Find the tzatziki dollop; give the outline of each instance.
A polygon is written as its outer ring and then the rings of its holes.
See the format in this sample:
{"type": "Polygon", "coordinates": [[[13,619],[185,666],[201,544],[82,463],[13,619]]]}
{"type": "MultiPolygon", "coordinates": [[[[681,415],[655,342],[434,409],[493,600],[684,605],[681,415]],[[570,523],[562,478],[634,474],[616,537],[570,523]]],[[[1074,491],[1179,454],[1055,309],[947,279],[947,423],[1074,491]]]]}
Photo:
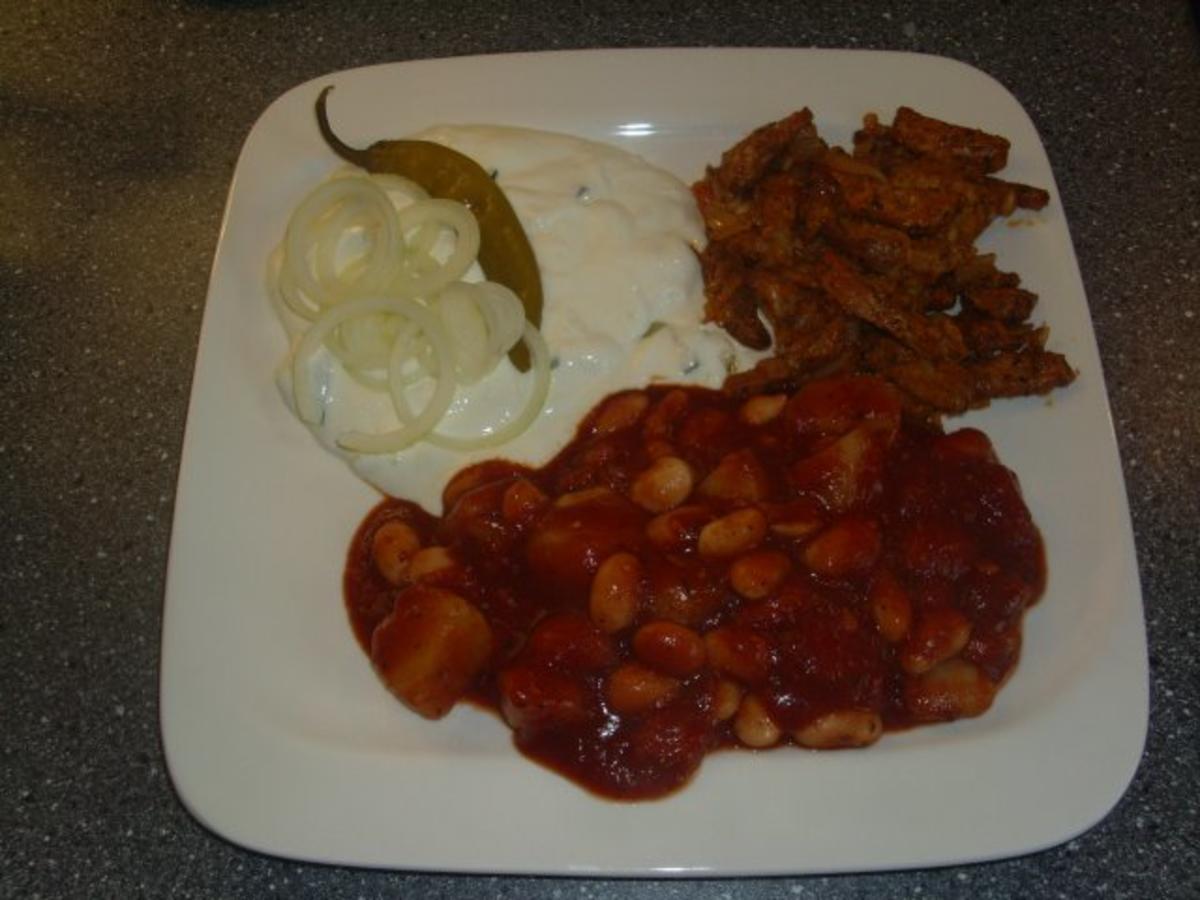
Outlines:
{"type": "MultiPolygon", "coordinates": [[[[349,431],[381,432],[398,426],[388,395],[361,386],[325,349],[314,356],[310,371],[326,404],[322,421],[309,426],[324,447],[344,458],[359,476],[389,495],[414,501],[436,514],[441,512],[441,490],[454,472],[472,463],[495,456],[536,466],[545,463],[570,440],[585,413],[607,394],[660,381],[719,387],[729,372],[750,368],[762,355],[741,346],[715,325],[702,322],[703,284],[696,253],[705,243],[703,224],[688,187],[674,176],[619,148],[567,135],[503,126],[439,126],[413,136],[446,145],[475,159],[496,178],[524,226],[538,261],[544,294],[541,331],[553,357],[549,396],[539,416],[521,436],[498,447],[461,452],[420,442],[394,454],[377,455],[351,453],[337,446],[338,436],[349,431]]],[[[437,430],[446,435],[469,436],[497,428],[516,415],[524,402],[527,378],[505,358],[487,378],[459,391],[437,430]]],[[[291,403],[290,375],[284,365],[279,378],[282,393],[291,403]]],[[[476,268],[467,280],[483,277],[476,268]]]]}

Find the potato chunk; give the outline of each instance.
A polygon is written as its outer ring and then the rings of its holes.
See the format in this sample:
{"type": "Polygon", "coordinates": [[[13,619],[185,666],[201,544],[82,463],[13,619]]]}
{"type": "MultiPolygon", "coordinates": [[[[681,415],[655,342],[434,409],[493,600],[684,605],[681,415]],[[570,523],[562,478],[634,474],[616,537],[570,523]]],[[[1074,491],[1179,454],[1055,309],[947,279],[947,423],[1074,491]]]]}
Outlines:
{"type": "Polygon", "coordinates": [[[493,644],[491,629],[483,615],[468,601],[456,593],[428,586],[416,586],[398,596],[394,610],[374,631],[371,642],[371,660],[386,685],[402,702],[421,715],[432,720],[443,717],[465,693],[490,657],[493,644]]]}
{"type": "Polygon", "coordinates": [[[562,496],[533,526],[526,545],[526,556],[531,572],[545,581],[567,590],[588,589],[599,564],[615,553],[639,545],[646,514],[629,500],[603,487],[562,496]]]}

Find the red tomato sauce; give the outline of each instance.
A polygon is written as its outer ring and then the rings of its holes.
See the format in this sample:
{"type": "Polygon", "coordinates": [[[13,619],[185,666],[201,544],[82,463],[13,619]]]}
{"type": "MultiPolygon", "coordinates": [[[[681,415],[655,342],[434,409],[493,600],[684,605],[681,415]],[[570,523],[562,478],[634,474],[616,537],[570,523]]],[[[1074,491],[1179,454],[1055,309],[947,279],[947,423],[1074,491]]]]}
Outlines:
{"type": "Polygon", "coordinates": [[[888,731],[984,713],[1018,660],[1023,611],[1040,597],[1046,576],[1042,543],[1013,474],[998,461],[986,435],[970,428],[947,434],[904,420],[894,390],[875,378],[859,376],[812,383],[795,394],[736,400],[717,391],[663,386],[612,395],[588,415],[571,444],[539,470],[495,460],[465,469],[446,488],[440,519],[403,500],[384,500],[366,517],[351,543],[344,577],[345,601],[354,632],[387,687],[420,714],[435,718],[464,698],[494,710],[512,727],[519,750],[598,794],[623,800],[663,796],[689,781],[707,752],[726,746],[862,747],[888,731]],[[381,528],[398,521],[402,550],[385,565],[381,528]]]}

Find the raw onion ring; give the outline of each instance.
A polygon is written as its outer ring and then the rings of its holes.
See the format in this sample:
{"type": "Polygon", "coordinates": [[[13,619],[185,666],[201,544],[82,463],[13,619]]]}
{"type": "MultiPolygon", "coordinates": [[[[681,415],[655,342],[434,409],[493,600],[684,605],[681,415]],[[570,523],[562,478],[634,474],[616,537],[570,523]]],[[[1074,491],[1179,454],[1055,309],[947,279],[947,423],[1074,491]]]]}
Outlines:
{"type": "Polygon", "coordinates": [[[325,414],[309,370],[316,354],[323,345],[351,378],[370,390],[388,393],[401,428],[375,434],[352,430],[335,437],[339,447],[352,453],[393,454],[422,439],[448,449],[465,450],[501,445],[521,434],[536,418],[548,394],[551,356],[538,330],[526,321],[523,303],[508,287],[492,282],[467,283],[461,280],[478,256],[480,237],[478,225],[470,210],[455,201],[430,199],[423,189],[401,176],[339,176],[311,191],[292,215],[283,242],[268,262],[268,288],[279,302],[287,329],[296,340],[291,366],[295,410],[303,422],[318,426],[325,414]],[[533,361],[529,394],[518,416],[497,430],[474,439],[437,434],[434,430],[451,406],[457,385],[472,386],[493,372],[513,346],[524,340],[533,361]],[[427,378],[433,380],[433,392],[418,413],[409,408],[408,389],[427,378]],[[446,231],[454,232],[454,245],[445,251],[441,242],[446,231]],[[304,330],[283,312],[288,310],[308,326],[304,330]],[[397,210],[396,194],[410,202],[397,210]]]}
{"type": "MultiPolygon", "coordinates": [[[[431,430],[424,435],[424,441],[438,447],[461,451],[468,451],[498,446],[513,440],[524,432],[538,416],[548,395],[550,380],[550,353],[542,335],[532,324],[526,323],[521,339],[526,343],[531,355],[530,377],[534,380],[529,395],[520,414],[507,424],[495,431],[477,438],[467,438],[447,435],[431,430]]],[[[407,408],[398,406],[397,411],[402,421],[412,413],[407,408]]]]}
{"type": "Polygon", "coordinates": [[[364,297],[345,301],[329,309],[315,320],[296,347],[293,362],[293,385],[297,414],[307,424],[318,424],[321,420],[321,412],[308,368],[312,358],[335,328],[354,317],[379,313],[388,313],[406,318],[416,324],[433,350],[435,389],[424,409],[413,417],[404,394],[407,386],[397,378],[404,361],[401,355],[411,341],[396,339],[389,360],[389,383],[395,408],[409,411],[410,418],[402,428],[380,434],[370,434],[354,431],[338,436],[338,444],[348,451],[370,453],[388,453],[403,449],[418,440],[431,430],[444,415],[453,398],[455,383],[447,375],[453,356],[453,348],[440,320],[430,310],[413,300],[394,297],[364,297]]]}
{"type": "MultiPolygon", "coordinates": [[[[395,209],[387,193],[367,178],[345,177],[326,182],[310,193],[292,215],[285,234],[283,265],[294,288],[293,301],[303,298],[310,315],[353,294],[384,290],[399,274],[403,237],[395,209]],[[359,265],[345,268],[340,272],[330,272],[327,265],[318,265],[315,273],[313,255],[321,262],[336,249],[350,221],[371,223],[362,227],[369,232],[379,229],[368,248],[358,259],[359,265]],[[351,278],[346,278],[346,268],[350,269],[351,278]]],[[[300,314],[293,303],[288,306],[300,314]]]]}

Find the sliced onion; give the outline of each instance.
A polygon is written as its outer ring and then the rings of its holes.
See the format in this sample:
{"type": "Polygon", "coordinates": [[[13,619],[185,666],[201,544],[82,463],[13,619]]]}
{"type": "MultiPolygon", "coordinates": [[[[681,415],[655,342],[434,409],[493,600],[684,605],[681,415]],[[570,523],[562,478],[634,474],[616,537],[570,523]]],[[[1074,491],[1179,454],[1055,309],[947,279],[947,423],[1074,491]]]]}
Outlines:
{"type": "Polygon", "coordinates": [[[368,269],[367,262],[361,257],[351,260],[339,270],[337,263],[338,251],[345,239],[357,232],[371,233],[371,223],[357,203],[347,203],[343,202],[328,211],[308,232],[311,243],[306,267],[310,270],[316,284],[326,286],[326,290],[313,296],[320,305],[329,305],[353,287],[368,269]]]}
{"type": "Polygon", "coordinates": [[[326,346],[335,354],[346,368],[361,370],[386,370],[391,349],[396,337],[400,321],[388,313],[357,317],[343,323],[326,342],[326,346]]]}
{"type": "Polygon", "coordinates": [[[372,181],[389,193],[400,193],[410,202],[430,199],[428,192],[416,182],[406,177],[388,173],[378,173],[371,176],[372,181]]]}
{"type": "Polygon", "coordinates": [[[266,289],[277,314],[290,340],[297,340],[306,328],[298,321],[298,317],[306,323],[313,318],[314,314],[306,310],[300,314],[292,309],[283,287],[283,252],[281,247],[277,247],[269,256],[266,274],[266,289]]]}
{"type": "MultiPolygon", "coordinates": [[[[526,324],[521,338],[529,349],[531,358],[530,377],[532,383],[525,405],[519,415],[503,427],[477,438],[466,438],[447,435],[431,430],[423,437],[426,442],[439,447],[460,451],[468,451],[498,446],[509,442],[524,433],[541,412],[548,394],[550,383],[550,353],[543,337],[532,324],[526,324]]],[[[396,407],[401,419],[405,421],[405,413],[411,414],[406,408],[396,407]]]]}
{"type": "Polygon", "coordinates": [[[480,241],[478,223],[467,207],[453,201],[430,199],[418,185],[398,176],[351,176],[332,179],[309,194],[290,219],[284,241],[268,262],[267,278],[274,302],[308,324],[307,330],[297,329],[295,320],[282,316],[293,337],[300,331],[291,362],[296,413],[308,424],[319,424],[324,412],[309,370],[314,356],[323,345],[339,362],[348,375],[367,388],[388,393],[402,427],[380,434],[351,431],[337,437],[338,445],[352,453],[394,454],[423,438],[448,449],[469,450],[503,444],[525,431],[542,409],[549,389],[550,355],[538,330],[526,322],[523,304],[509,288],[493,282],[467,283],[460,281],[477,257],[480,241]],[[478,438],[458,438],[433,432],[448,410],[458,384],[473,385],[491,373],[515,344],[524,339],[532,358],[528,397],[520,413],[508,424],[478,438]],[[430,378],[433,392],[418,413],[409,408],[409,389],[430,378]],[[453,248],[445,255],[439,245],[448,230],[454,234],[453,248]],[[393,194],[401,194],[411,202],[397,212],[393,194]],[[353,240],[363,249],[348,252],[345,242],[353,240]]]}
{"type": "Polygon", "coordinates": [[[399,222],[403,235],[416,230],[430,222],[454,231],[456,235],[455,245],[448,258],[430,271],[409,272],[395,280],[389,292],[406,297],[428,297],[450,284],[461,279],[475,260],[480,247],[480,232],[476,219],[466,207],[454,201],[435,199],[414,204],[400,211],[399,222]]]}
{"type": "MultiPolygon", "coordinates": [[[[410,355],[405,361],[405,365],[397,376],[404,385],[411,385],[430,375],[434,368],[432,364],[433,351],[430,344],[417,340],[413,345],[410,355]]],[[[396,340],[414,341],[420,334],[420,330],[414,323],[405,323],[396,340]]],[[[389,372],[388,379],[393,377],[389,372]]]]}
{"type": "Polygon", "coordinates": [[[385,312],[407,319],[416,325],[433,350],[435,386],[433,394],[420,414],[411,416],[404,393],[408,387],[397,379],[404,362],[403,355],[411,344],[408,339],[395,341],[389,361],[390,388],[394,405],[410,414],[402,428],[381,434],[349,432],[337,438],[339,445],[354,452],[389,453],[403,449],[421,438],[443,417],[453,398],[454,382],[448,375],[453,359],[453,348],[439,319],[427,308],[412,300],[390,297],[368,297],[344,301],[318,316],[295,348],[293,363],[293,388],[297,414],[305,423],[318,424],[322,417],[309,370],[312,358],[338,325],[357,317],[385,312]]]}
{"type": "Polygon", "coordinates": [[[311,312],[340,301],[350,294],[381,290],[399,274],[403,242],[396,211],[386,192],[366,177],[345,177],[324,183],[306,197],[289,220],[284,242],[284,266],[295,292],[303,295],[311,312]],[[333,271],[332,259],[350,221],[356,223],[372,236],[369,246],[359,259],[360,265],[348,267],[350,273],[333,271]]]}
{"type": "Polygon", "coordinates": [[[521,339],[526,323],[525,310],[521,300],[510,288],[497,282],[485,281],[476,285],[481,295],[480,310],[488,321],[491,351],[499,356],[505,354],[521,339]]]}
{"type": "Polygon", "coordinates": [[[480,301],[476,286],[460,282],[447,287],[438,297],[436,309],[455,345],[455,367],[459,384],[472,385],[494,369],[500,357],[489,351],[489,324],[480,309],[480,301]]]}
{"type": "Polygon", "coordinates": [[[412,235],[405,235],[409,252],[406,262],[415,270],[421,271],[437,267],[440,263],[433,256],[433,250],[436,243],[441,234],[441,228],[435,223],[427,222],[419,227],[412,235]]]}
{"type": "MultiPolygon", "coordinates": [[[[450,370],[453,358],[453,347],[437,319],[426,311],[428,317],[426,322],[413,319],[421,328],[423,336],[433,348],[435,388],[424,409],[414,418],[393,431],[375,434],[352,431],[340,436],[336,441],[342,448],[353,452],[373,454],[394,453],[403,450],[425,437],[445,415],[454,397],[455,383],[450,370]]],[[[411,343],[398,338],[394,345],[389,363],[389,385],[395,410],[408,410],[406,393],[408,386],[401,376],[404,362],[411,349],[411,343]]]]}

